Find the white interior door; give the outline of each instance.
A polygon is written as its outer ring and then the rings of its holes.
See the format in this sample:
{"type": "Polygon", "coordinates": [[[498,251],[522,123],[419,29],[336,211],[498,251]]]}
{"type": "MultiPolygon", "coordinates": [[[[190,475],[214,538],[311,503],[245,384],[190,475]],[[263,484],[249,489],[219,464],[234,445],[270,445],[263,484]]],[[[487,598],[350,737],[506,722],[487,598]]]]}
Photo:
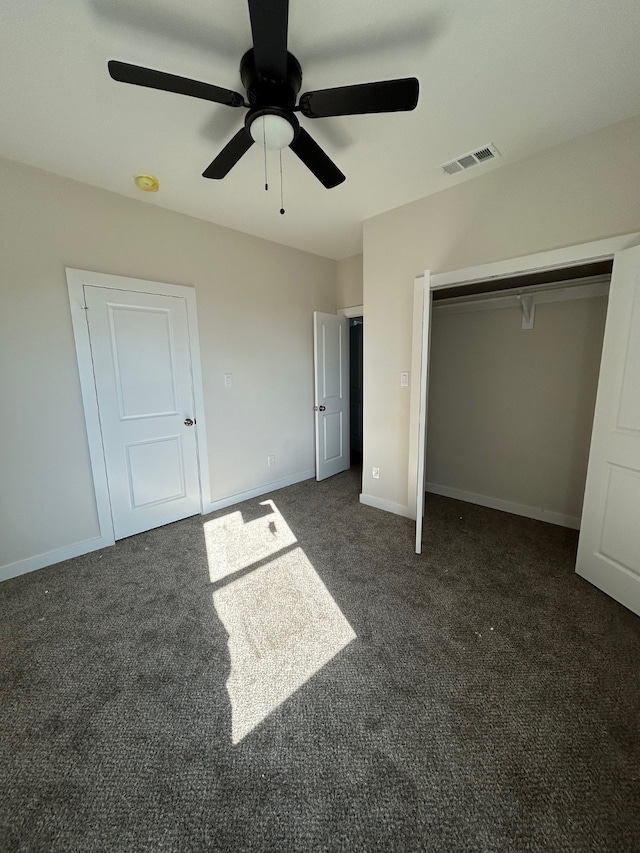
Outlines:
{"type": "Polygon", "coordinates": [[[201,508],[187,308],[184,298],[85,285],[84,289],[99,414],[115,537],[119,539],[198,513],[201,508]]]}
{"type": "Polygon", "coordinates": [[[415,552],[419,555],[422,551],[422,543],[425,497],[425,476],[428,390],[432,295],[430,287],[430,273],[426,271],[423,279],[416,281],[414,293],[414,317],[420,317],[422,321],[414,325],[414,329],[418,328],[421,339],[419,358],[418,380],[419,384],[418,411],[418,427],[416,461],[416,513],[415,552]]]}
{"type": "Polygon", "coordinates": [[[314,311],[315,422],[316,480],[322,480],[350,467],[349,390],[349,347],[347,318],[314,311]]]}
{"type": "Polygon", "coordinates": [[[576,567],[578,573],[625,606],[640,615],[640,246],[616,253],[614,260],[586,485],[576,567]]]}

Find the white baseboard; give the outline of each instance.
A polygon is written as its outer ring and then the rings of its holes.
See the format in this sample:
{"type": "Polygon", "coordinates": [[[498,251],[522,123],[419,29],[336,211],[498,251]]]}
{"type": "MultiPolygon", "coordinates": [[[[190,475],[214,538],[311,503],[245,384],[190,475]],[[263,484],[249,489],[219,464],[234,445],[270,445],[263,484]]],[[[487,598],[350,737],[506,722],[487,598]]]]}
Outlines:
{"type": "Polygon", "coordinates": [[[580,529],[580,518],[539,508],[487,496],[433,483],[426,483],[426,491],[459,500],[542,521],[578,530],[580,529]]]}
{"type": "Polygon", "coordinates": [[[361,503],[372,507],[396,514],[404,517],[411,518],[408,506],[399,504],[391,501],[373,496],[362,492],[359,497],[361,503]]]}
{"type": "MultiPolygon", "coordinates": [[[[114,540],[106,537],[95,537],[75,544],[23,559],[0,567],[0,582],[103,548],[114,544],[114,540]]],[[[271,492],[310,478],[315,477],[315,470],[311,469],[256,488],[255,489],[212,502],[205,506],[203,514],[227,507],[239,502],[271,492]]]]}
{"type": "Polygon", "coordinates": [[[202,514],[207,514],[214,511],[272,492],[311,478],[315,477],[315,469],[311,469],[255,488],[250,490],[217,500],[215,500],[203,508],[202,514]]]}
{"type": "Polygon", "coordinates": [[[113,540],[102,537],[98,537],[87,540],[17,561],[0,567],[0,582],[91,552],[114,544],[113,540]]]}

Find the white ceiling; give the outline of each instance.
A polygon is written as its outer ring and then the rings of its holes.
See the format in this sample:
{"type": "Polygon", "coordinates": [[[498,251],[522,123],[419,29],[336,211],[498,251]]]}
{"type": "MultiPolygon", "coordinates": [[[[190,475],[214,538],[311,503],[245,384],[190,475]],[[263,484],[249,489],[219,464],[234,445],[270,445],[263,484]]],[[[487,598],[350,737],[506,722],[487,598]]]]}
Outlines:
{"type": "Polygon", "coordinates": [[[270,154],[270,192],[264,192],[262,149],[255,145],[222,181],[203,180],[201,173],[241,124],[246,111],[112,81],[105,63],[113,58],[242,91],[238,70],[241,56],[251,45],[248,9],[241,0],[4,0],[0,4],[0,154],[80,181],[331,258],[343,258],[360,252],[362,220],[603,126],[640,113],[639,0],[369,0],[290,0],[289,49],[303,65],[303,90],[417,75],[422,90],[416,111],[409,113],[301,120],[348,178],[337,189],[325,190],[288,149],[283,152],[285,216],[280,215],[278,154],[270,154]],[[440,164],[492,142],[503,157],[450,178],[440,173],[440,164]],[[162,183],[158,194],[142,194],[131,181],[137,173],[154,173],[162,183]]]}

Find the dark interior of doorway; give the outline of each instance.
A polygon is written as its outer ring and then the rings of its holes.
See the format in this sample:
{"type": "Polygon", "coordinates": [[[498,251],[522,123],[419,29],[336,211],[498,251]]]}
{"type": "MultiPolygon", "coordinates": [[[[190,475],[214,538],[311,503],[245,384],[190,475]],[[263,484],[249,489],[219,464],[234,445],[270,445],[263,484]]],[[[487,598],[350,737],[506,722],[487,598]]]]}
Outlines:
{"type": "Polygon", "coordinates": [[[361,468],[362,462],[363,434],[363,317],[355,317],[349,319],[349,358],[350,380],[350,436],[351,466],[361,468]]]}

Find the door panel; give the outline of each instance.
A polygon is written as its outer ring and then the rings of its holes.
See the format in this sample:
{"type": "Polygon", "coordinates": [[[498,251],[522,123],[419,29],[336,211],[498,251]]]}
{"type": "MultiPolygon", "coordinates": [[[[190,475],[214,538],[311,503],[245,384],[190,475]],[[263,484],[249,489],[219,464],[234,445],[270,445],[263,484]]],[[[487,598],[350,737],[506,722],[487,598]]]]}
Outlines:
{"type": "Polygon", "coordinates": [[[153,310],[149,308],[143,311],[138,307],[108,305],[111,344],[121,418],[133,418],[177,414],[177,407],[169,309],[153,310]],[[153,382],[148,380],[153,375],[153,382]]]}
{"type": "Polygon", "coordinates": [[[576,567],[578,573],[636,613],[640,614],[640,261],[640,246],[616,253],[612,274],[590,454],[576,567]]]}
{"type": "Polygon", "coordinates": [[[324,443],[324,458],[326,462],[332,461],[344,455],[344,449],[342,445],[343,421],[343,416],[340,411],[335,413],[325,414],[321,420],[322,424],[324,443]]]}
{"type": "Polygon", "coordinates": [[[640,290],[636,282],[633,298],[633,305],[631,315],[628,345],[625,361],[617,425],[618,429],[632,431],[636,433],[640,432],[640,294],[640,290]]]}
{"type": "Polygon", "coordinates": [[[638,511],[640,507],[640,472],[627,469],[617,466],[610,466],[600,549],[601,554],[633,573],[637,573],[637,564],[640,551],[640,527],[638,523],[638,511]]]}
{"type": "Polygon", "coordinates": [[[194,411],[187,311],[184,298],[90,286],[84,287],[99,412],[115,535],[118,539],[195,514],[200,511],[200,491],[196,442],[196,425],[188,426],[185,421],[193,418],[194,411]]]}
{"type": "Polygon", "coordinates": [[[131,502],[134,509],[162,502],[184,498],[186,494],[181,436],[177,435],[145,442],[140,442],[126,446],[127,462],[127,472],[131,502]]]}
{"type": "Polygon", "coordinates": [[[315,406],[316,434],[316,479],[321,480],[347,469],[350,465],[349,431],[348,320],[334,315],[314,312],[315,406]]]}
{"type": "Polygon", "coordinates": [[[325,400],[328,398],[341,397],[343,392],[340,366],[343,353],[343,342],[341,334],[342,327],[334,325],[332,321],[321,321],[322,375],[321,397],[325,400]]]}

